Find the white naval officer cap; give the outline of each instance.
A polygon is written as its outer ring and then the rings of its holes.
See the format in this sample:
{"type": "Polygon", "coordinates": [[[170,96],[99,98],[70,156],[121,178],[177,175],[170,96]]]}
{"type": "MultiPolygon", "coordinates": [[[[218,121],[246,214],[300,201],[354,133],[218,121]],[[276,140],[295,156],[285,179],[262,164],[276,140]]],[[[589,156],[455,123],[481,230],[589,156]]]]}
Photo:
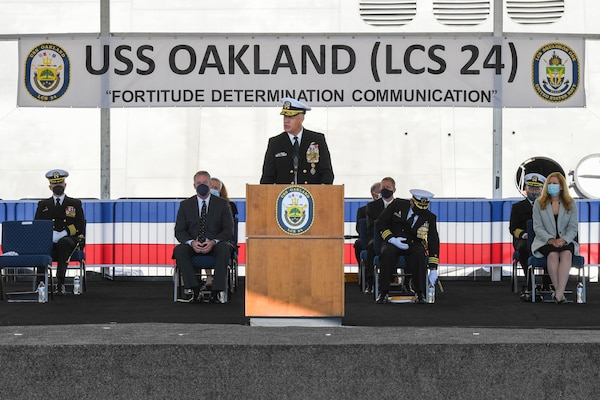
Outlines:
{"type": "Polygon", "coordinates": [[[279,115],[290,116],[294,116],[300,114],[305,114],[306,111],[310,111],[311,109],[309,106],[295,99],[286,97],[281,99],[283,103],[283,107],[279,115]]]}
{"type": "Polygon", "coordinates": [[[530,173],[525,175],[524,180],[525,178],[525,184],[526,186],[539,187],[543,186],[546,180],[546,178],[542,175],[538,173],[530,173]]]}
{"type": "Polygon", "coordinates": [[[65,178],[69,176],[69,174],[67,171],[60,169],[54,169],[49,171],[48,171],[45,176],[49,181],[50,184],[54,184],[61,183],[65,181],[65,178]]]}
{"type": "Polygon", "coordinates": [[[421,209],[428,209],[430,204],[431,199],[434,197],[433,193],[425,190],[417,189],[411,189],[410,192],[412,196],[413,201],[416,206],[421,209]]]}

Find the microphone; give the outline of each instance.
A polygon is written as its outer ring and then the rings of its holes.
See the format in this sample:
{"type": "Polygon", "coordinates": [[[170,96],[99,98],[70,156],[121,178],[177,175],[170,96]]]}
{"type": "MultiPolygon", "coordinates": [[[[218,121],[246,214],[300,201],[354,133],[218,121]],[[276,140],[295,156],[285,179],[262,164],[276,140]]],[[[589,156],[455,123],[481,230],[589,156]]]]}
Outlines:
{"type": "Polygon", "coordinates": [[[294,178],[294,184],[297,184],[298,182],[297,176],[298,170],[298,162],[299,162],[297,154],[294,154],[293,159],[294,178]]]}

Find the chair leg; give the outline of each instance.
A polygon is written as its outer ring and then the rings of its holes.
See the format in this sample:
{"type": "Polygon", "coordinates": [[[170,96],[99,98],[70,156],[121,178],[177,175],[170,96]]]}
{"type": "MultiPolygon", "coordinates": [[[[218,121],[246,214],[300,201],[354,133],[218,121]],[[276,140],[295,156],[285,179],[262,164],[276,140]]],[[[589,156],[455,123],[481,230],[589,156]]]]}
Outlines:
{"type": "Polygon", "coordinates": [[[47,297],[49,295],[51,300],[55,299],[54,298],[54,288],[52,271],[52,267],[50,265],[47,269],[47,273],[46,274],[48,277],[48,284],[46,287],[46,293],[47,297]]]}
{"type": "Polygon", "coordinates": [[[359,283],[361,292],[365,293],[366,289],[366,268],[364,260],[361,259],[359,262],[359,283]]]}
{"type": "Polygon", "coordinates": [[[179,271],[176,265],[174,268],[173,277],[174,289],[173,287],[174,297],[174,302],[177,302],[179,295],[179,287],[180,289],[179,281],[180,277],[179,276],[179,271]]]}
{"type": "Polygon", "coordinates": [[[373,289],[374,297],[376,300],[379,296],[379,270],[377,266],[375,266],[374,269],[374,287],[373,289]]]}
{"type": "Polygon", "coordinates": [[[83,291],[84,293],[87,292],[87,274],[85,265],[85,261],[81,260],[83,261],[80,261],[80,278],[82,282],[83,291]]]}
{"type": "Polygon", "coordinates": [[[528,268],[528,273],[530,286],[531,296],[531,302],[535,302],[536,301],[535,296],[536,298],[535,288],[536,290],[536,284],[535,280],[534,267],[530,265],[528,268]]]}
{"type": "Polygon", "coordinates": [[[49,281],[49,274],[50,274],[48,270],[51,269],[51,265],[49,265],[44,274],[44,282],[46,290],[45,289],[44,298],[44,302],[48,302],[50,288],[49,290],[49,283],[52,281],[49,281]]]}
{"type": "Polygon", "coordinates": [[[235,276],[233,263],[233,261],[229,267],[228,265],[227,292],[227,300],[229,300],[233,294],[235,289],[234,276],[235,276]]]}
{"type": "Polygon", "coordinates": [[[227,273],[226,286],[224,293],[225,299],[224,297],[225,303],[228,303],[230,299],[231,288],[230,284],[231,274],[231,269],[228,265],[227,269],[227,273]]]}
{"type": "Polygon", "coordinates": [[[239,264],[237,258],[235,258],[233,262],[233,286],[232,291],[233,289],[233,293],[237,292],[239,284],[239,274],[238,270],[239,268],[239,264]]]}
{"type": "Polygon", "coordinates": [[[4,288],[3,286],[4,282],[4,278],[3,271],[4,270],[0,269],[0,300],[5,301],[3,300],[7,300],[4,297],[4,288]]]}
{"type": "Polygon", "coordinates": [[[587,302],[587,282],[586,275],[585,266],[581,267],[583,268],[579,268],[578,274],[578,278],[581,274],[581,278],[583,289],[582,302],[585,303],[587,302]]]}
{"type": "Polygon", "coordinates": [[[517,260],[513,260],[512,269],[512,278],[511,276],[512,289],[513,293],[517,293],[518,291],[518,262],[517,260]]]}

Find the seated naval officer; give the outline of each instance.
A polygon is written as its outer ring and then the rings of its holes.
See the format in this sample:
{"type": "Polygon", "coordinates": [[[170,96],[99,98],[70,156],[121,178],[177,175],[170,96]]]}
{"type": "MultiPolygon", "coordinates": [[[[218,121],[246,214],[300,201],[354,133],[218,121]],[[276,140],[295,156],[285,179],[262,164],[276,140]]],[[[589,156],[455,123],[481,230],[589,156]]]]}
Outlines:
{"type": "Polygon", "coordinates": [[[417,303],[426,303],[425,297],[427,281],[427,268],[430,269],[429,279],[433,285],[437,279],[437,267],[439,263],[439,251],[440,245],[437,227],[437,216],[429,210],[430,202],[434,195],[426,190],[414,189],[409,191],[413,197],[409,200],[396,198],[384,210],[378,218],[378,228],[384,241],[381,246],[380,265],[381,270],[380,289],[376,302],[380,304],[388,302],[388,295],[390,288],[390,276],[399,256],[405,256],[408,271],[412,276],[417,303]]]}
{"type": "Polygon", "coordinates": [[[67,171],[59,169],[47,171],[45,176],[49,181],[49,188],[54,195],[46,199],[39,201],[34,218],[44,220],[52,220],[54,224],[53,241],[53,252],[55,260],[57,263],[57,284],[55,293],[60,294],[65,294],[65,288],[64,284],[68,260],[78,244],[82,247],[83,235],[85,228],[85,218],[81,200],[64,195],[67,184],[64,180],[70,175],[67,171]]]}

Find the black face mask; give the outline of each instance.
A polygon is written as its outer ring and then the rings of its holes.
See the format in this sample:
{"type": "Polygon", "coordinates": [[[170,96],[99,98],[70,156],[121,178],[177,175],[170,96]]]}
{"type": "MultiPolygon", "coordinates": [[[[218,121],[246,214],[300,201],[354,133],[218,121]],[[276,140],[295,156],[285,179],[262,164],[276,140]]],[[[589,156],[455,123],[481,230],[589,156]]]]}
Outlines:
{"type": "Polygon", "coordinates": [[[205,196],[209,193],[210,189],[211,188],[207,185],[205,184],[201,184],[196,187],[197,193],[201,196],[205,196]]]}
{"type": "Polygon", "coordinates": [[[393,191],[390,190],[385,188],[382,188],[380,193],[382,198],[386,199],[392,197],[393,195],[393,191]]]}
{"type": "Polygon", "coordinates": [[[415,205],[413,205],[412,210],[413,208],[413,212],[417,215],[420,215],[425,213],[426,209],[421,209],[419,208],[415,205]]]}
{"type": "Polygon", "coordinates": [[[65,187],[61,185],[57,185],[52,188],[53,193],[57,196],[61,196],[64,194],[65,188],[65,187]]]}

